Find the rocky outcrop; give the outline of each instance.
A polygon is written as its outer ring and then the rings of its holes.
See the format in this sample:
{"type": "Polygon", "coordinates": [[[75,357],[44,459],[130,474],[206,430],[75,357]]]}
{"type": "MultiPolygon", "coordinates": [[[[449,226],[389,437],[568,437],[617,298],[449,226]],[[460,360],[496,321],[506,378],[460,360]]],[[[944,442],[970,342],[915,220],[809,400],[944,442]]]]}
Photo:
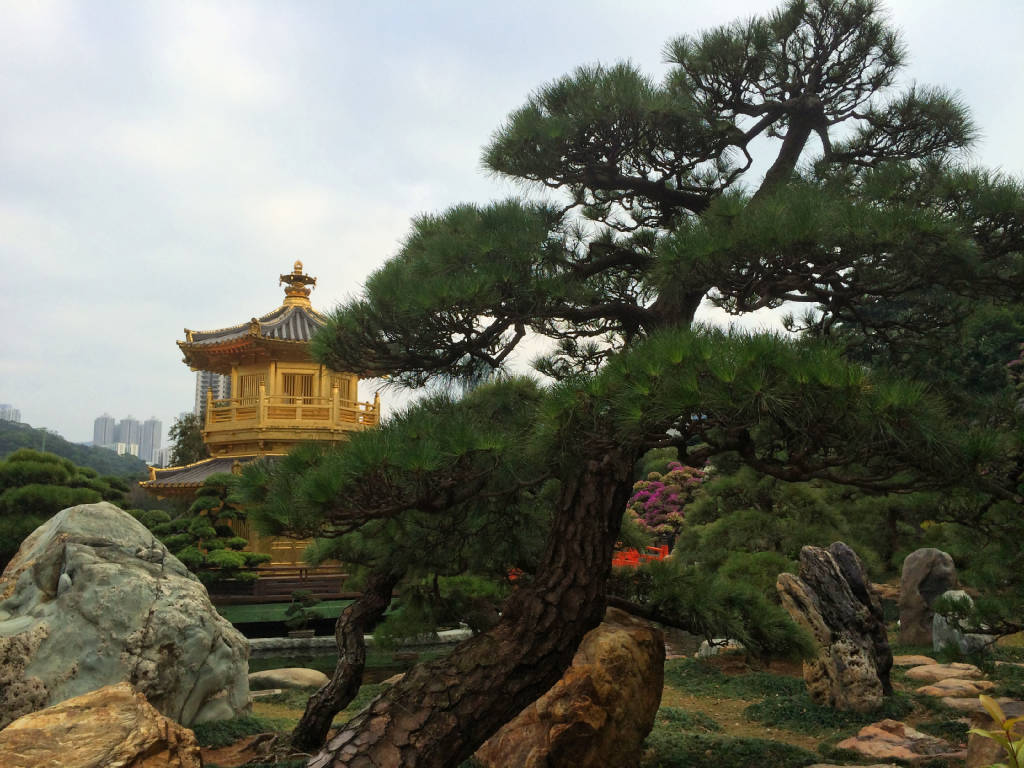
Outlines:
{"type": "Polygon", "coordinates": [[[934,548],[923,548],[913,552],[905,558],[901,575],[899,605],[900,625],[900,645],[932,645],[933,602],[945,592],[957,586],[957,573],[952,557],[946,553],[934,548]]]}
{"type": "Polygon", "coordinates": [[[568,670],[558,683],[494,735],[476,754],[476,759],[489,768],[617,768],[634,765],[642,743],[653,726],[663,687],[664,639],[659,630],[615,608],[609,608],[603,623],[585,636],[568,670]]]}
{"type": "Polygon", "coordinates": [[[818,643],[818,655],[803,663],[804,677],[809,694],[818,704],[848,711],[870,711],[881,706],[883,696],[892,692],[889,675],[892,662],[880,603],[869,588],[867,575],[857,555],[843,542],[835,542],[827,549],[804,546],[799,555],[799,576],[781,573],[776,584],[783,605],[794,621],[807,629],[818,643]]]}
{"type": "Polygon", "coordinates": [[[836,746],[840,749],[847,749],[872,758],[903,760],[910,763],[924,762],[936,759],[961,760],[966,756],[966,752],[958,749],[946,740],[923,733],[899,721],[888,719],[863,727],[857,735],[839,742],[836,746]]]}
{"type": "Polygon", "coordinates": [[[0,577],[0,727],[27,713],[121,681],[131,683],[159,712],[185,725],[234,716],[248,710],[247,645],[245,638],[214,610],[204,586],[139,522],[113,505],[104,503],[67,508],[33,531],[0,577]]]}
{"type": "Polygon", "coordinates": [[[280,688],[320,688],[329,682],[328,676],[319,670],[304,668],[279,668],[281,669],[266,670],[249,674],[249,687],[253,690],[262,690],[280,688]]]}
{"type": "Polygon", "coordinates": [[[44,766],[60,766],[64,768],[201,768],[200,750],[193,733],[160,714],[126,682],[103,688],[21,717],[0,731],[0,764],[6,768],[40,768],[44,766]]]}

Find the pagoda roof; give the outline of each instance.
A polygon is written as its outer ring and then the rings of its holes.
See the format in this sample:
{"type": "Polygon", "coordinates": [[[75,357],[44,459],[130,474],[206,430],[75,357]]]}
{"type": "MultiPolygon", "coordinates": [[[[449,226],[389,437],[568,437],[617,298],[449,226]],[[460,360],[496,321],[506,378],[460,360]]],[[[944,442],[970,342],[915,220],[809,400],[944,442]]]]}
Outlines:
{"type": "Polygon", "coordinates": [[[235,325],[213,330],[199,330],[185,329],[185,340],[176,342],[184,354],[184,361],[194,369],[226,373],[230,371],[232,360],[242,359],[307,358],[310,339],[327,323],[327,318],[312,307],[308,298],[315,279],[303,273],[301,262],[296,261],[292,272],[281,276],[280,281],[286,285],[283,305],[263,315],[235,325]]]}
{"type": "Polygon", "coordinates": [[[221,473],[232,473],[237,464],[251,462],[255,457],[212,458],[186,465],[161,469],[150,467],[151,479],[138,484],[144,488],[158,492],[162,491],[177,492],[197,489],[210,475],[221,473]]]}
{"type": "Polygon", "coordinates": [[[316,332],[326,324],[326,317],[309,306],[284,305],[266,314],[240,324],[220,329],[201,331],[185,329],[186,341],[178,344],[182,346],[212,346],[224,342],[229,342],[252,336],[260,338],[308,343],[316,332]]]}

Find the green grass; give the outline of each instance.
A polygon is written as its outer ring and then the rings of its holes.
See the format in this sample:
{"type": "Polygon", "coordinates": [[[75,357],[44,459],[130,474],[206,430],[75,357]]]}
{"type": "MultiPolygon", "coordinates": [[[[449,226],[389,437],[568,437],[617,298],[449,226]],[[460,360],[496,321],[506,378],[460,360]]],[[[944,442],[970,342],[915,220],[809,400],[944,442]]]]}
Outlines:
{"type": "Polygon", "coordinates": [[[751,671],[740,675],[727,675],[712,665],[701,659],[680,659],[667,662],[665,666],[665,683],[689,694],[697,696],[717,696],[746,699],[762,698],[768,696],[791,695],[804,691],[804,683],[802,679],[782,676],[764,672],[751,671]]]}
{"type": "MultiPolygon", "coordinates": [[[[304,688],[286,690],[281,693],[270,696],[262,697],[258,700],[270,704],[276,704],[303,711],[314,689],[304,688]]],[[[375,684],[363,684],[353,701],[340,713],[339,718],[343,714],[352,715],[364,708],[368,703],[380,693],[383,687],[375,684]]]]}
{"type": "Polygon", "coordinates": [[[845,712],[818,705],[804,692],[797,694],[769,698],[751,705],[745,710],[744,715],[748,720],[756,721],[771,727],[778,727],[811,735],[822,735],[839,731],[855,731],[864,726],[885,718],[902,719],[914,709],[914,701],[901,693],[885,699],[881,708],[867,713],[845,712]]]}
{"type": "Polygon", "coordinates": [[[663,706],[657,711],[656,724],[671,726],[677,730],[688,731],[716,732],[721,730],[721,726],[708,715],[699,711],[693,712],[677,707],[663,706]]]}
{"type": "Polygon", "coordinates": [[[954,744],[962,745],[967,743],[969,725],[961,719],[940,719],[931,721],[922,722],[915,726],[919,730],[925,733],[945,739],[954,744]]]}
{"type": "Polygon", "coordinates": [[[655,728],[649,736],[644,745],[648,752],[640,763],[641,768],[753,768],[801,768],[820,761],[818,756],[802,748],[778,742],[752,738],[738,738],[673,731],[667,728],[655,728]]]}
{"type": "Polygon", "coordinates": [[[995,696],[1005,696],[1017,699],[1024,699],[1024,668],[1005,664],[994,666],[991,678],[996,684],[996,688],[990,693],[995,696]]]}
{"type": "MultiPolygon", "coordinates": [[[[240,624],[258,622],[269,622],[284,621],[289,603],[266,603],[262,604],[231,605],[218,606],[216,611],[233,624],[240,624]]],[[[337,618],[343,609],[354,601],[348,600],[321,601],[315,608],[324,618],[337,618]]]]}
{"type": "Polygon", "coordinates": [[[201,723],[191,727],[200,746],[214,748],[228,746],[246,736],[263,733],[290,730],[288,722],[277,719],[252,716],[243,716],[237,718],[201,723]]]}

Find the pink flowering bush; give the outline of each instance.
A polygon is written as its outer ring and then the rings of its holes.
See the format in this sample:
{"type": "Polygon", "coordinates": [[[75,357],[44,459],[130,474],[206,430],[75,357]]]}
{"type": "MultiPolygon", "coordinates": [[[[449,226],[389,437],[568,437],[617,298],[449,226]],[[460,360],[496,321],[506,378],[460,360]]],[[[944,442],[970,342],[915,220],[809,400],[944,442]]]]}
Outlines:
{"type": "Polygon", "coordinates": [[[694,499],[695,494],[705,479],[706,470],[686,466],[677,461],[669,462],[666,473],[652,472],[645,479],[636,483],[627,506],[627,514],[635,519],[639,527],[644,531],[666,540],[674,539],[682,526],[684,516],[683,508],[694,499]]]}

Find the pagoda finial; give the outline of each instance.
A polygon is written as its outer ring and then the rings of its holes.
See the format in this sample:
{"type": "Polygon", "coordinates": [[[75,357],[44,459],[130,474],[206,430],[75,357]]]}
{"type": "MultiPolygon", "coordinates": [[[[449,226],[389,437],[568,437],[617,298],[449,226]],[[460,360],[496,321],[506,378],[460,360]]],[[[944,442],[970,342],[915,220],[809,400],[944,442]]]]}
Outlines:
{"type": "Polygon", "coordinates": [[[309,298],[311,287],[316,285],[316,278],[309,276],[303,272],[303,263],[296,259],[292,272],[280,276],[280,283],[286,284],[284,305],[299,305],[310,306],[309,298]]]}

